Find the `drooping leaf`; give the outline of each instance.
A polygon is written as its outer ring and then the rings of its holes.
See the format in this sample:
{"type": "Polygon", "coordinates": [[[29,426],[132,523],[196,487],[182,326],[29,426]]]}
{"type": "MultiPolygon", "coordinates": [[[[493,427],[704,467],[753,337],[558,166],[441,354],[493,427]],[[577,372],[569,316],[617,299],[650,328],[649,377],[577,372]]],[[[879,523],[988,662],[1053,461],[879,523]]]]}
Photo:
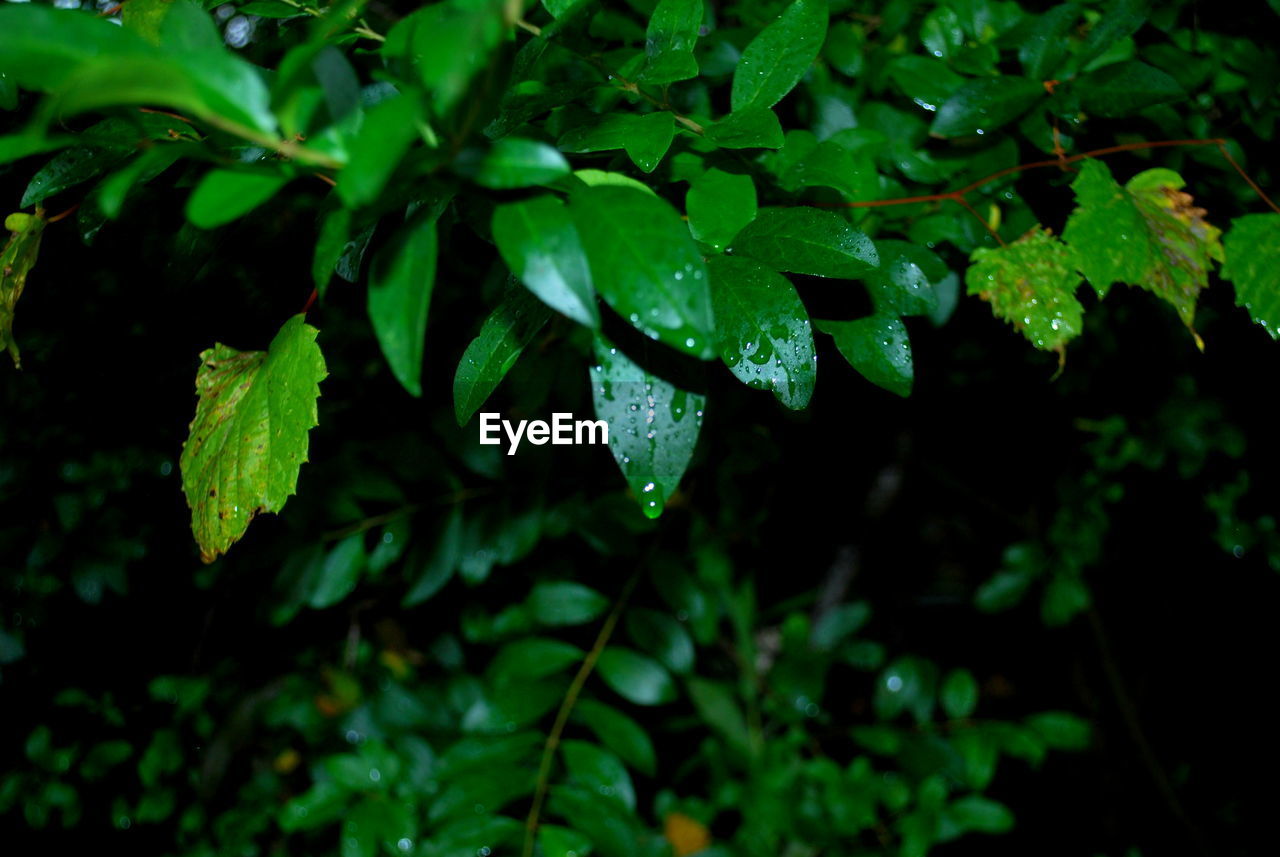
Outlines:
{"type": "Polygon", "coordinates": [[[1107,166],[1096,160],[1087,160],[1072,185],[1078,206],[1069,218],[1062,237],[1075,252],[1080,270],[1102,297],[1114,281],[1139,286],[1172,304],[1185,324],[1191,328],[1200,291],[1207,286],[1212,259],[1223,260],[1220,230],[1205,221],[1205,210],[1194,206],[1191,195],[1181,191],[1186,182],[1172,170],[1154,169],[1140,173],[1122,187],[1115,182],[1107,166]]]}
{"type": "Polygon", "coordinates": [[[38,214],[14,213],[7,217],[4,224],[10,235],[0,255],[0,347],[8,351],[16,368],[21,368],[20,352],[13,336],[13,328],[16,305],[22,294],[29,274],[37,261],[42,234],[47,221],[38,214]]]}
{"type": "Polygon", "coordinates": [[[769,108],[777,103],[800,81],[818,55],[825,39],[828,25],[827,0],[794,0],[778,18],[758,33],[745,49],[734,73],[731,91],[731,107],[734,112],[750,106],[769,108]]]}
{"type": "Polygon", "coordinates": [[[608,304],[640,331],[677,349],[705,360],[715,356],[713,317],[705,265],[683,221],[670,205],[653,195],[624,187],[600,186],[580,189],[572,194],[569,207],[587,255],[595,287],[608,304]]]}
{"type": "Polygon", "coordinates": [[[713,168],[692,182],[686,197],[686,208],[690,232],[694,238],[707,244],[717,251],[724,249],[739,231],[754,219],[758,210],[755,184],[750,176],[728,173],[713,168]]]}
{"type": "Polygon", "coordinates": [[[369,316],[381,348],[395,376],[412,396],[421,396],[421,372],[428,312],[435,279],[437,254],[436,217],[435,212],[419,212],[394,235],[389,243],[377,253],[370,272],[367,303],[369,316]]]}
{"type": "Polygon", "coordinates": [[[587,153],[617,149],[624,149],[634,164],[645,172],[651,172],[658,166],[670,147],[675,133],[674,118],[669,111],[658,111],[646,114],[622,113],[604,114],[584,124],[571,128],[560,137],[557,144],[562,151],[574,153],[587,153]]]}
{"type": "Polygon", "coordinates": [[[214,228],[243,216],[271,198],[288,182],[288,177],[277,173],[220,169],[215,169],[206,174],[189,197],[186,208],[186,214],[189,221],[199,228],[214,228]]]}
{"type": "Polygon", "coordinates": [[[1076,270],[1079,263],[1076,253],[1046,230],[1037,228],[1006,247],[976,249],[966,275],[967,292],[989,302],[995,315],[1013,325],[1037,348],[1063,353],[1066,343],[1082,331],[1083,307],[1075,294],[1082,280],[1076,270]]]}
{"type": "Polygon", "coordinates": [[[645,64],[638,77],[641,82],[663,84],[697,77],[699,70],[693,51],[703,19],[703,0],[660,0],[652,13],[646,30],[645,47],[645,64]]]}
{"type": "Polygon", "coordinates": [[[590,372],[596,416],[608,422],[610,450],[647,517],[657,517],[676,488],[692,456],[701,424],[706,397],[685,391],[644,369],[603,338],[596,338],[596,364],[590,372]]]}
{"type": "Polygon", "coordinates": [[[815,321],[814,325],[820,331],[832,336],[839,352],[864,378],[879,386],[904,398],[910,395],[913,379],[913,366],[911,350],[906,327],[898,317],[877,314],[852,321],[815,321]]]}
{"type": "Polygon", "coordinates": [[[708,260],[720,355],[734,375],[753,388],[771,390],[785,407],[798,410],[807,405],[815,384],[817,360],[809,317],[794,287],[786,278],[753,259],[719,256],[708,260]]]}
{"type": "Polygon", "coordinates": [[[856,278],[879,266],[879,257],[872,241],[835,213],[806,206],[765,209],[735,237],[732,243],[732,253],[754,258],[780,271],[846,279],[856,278]]]}
{"type": "Polygon", "coordinates": [[[1232,225],[1224,240],[1225,261],[1220,275],[1235,284],[1237,305],[1247,309],[1252,319],[1263,326],[1273,338],[1280,338],[1280,234],[1280,214],[1266,213],[1246,215],[1232,221],[1232,225]]]}
{"type": "Polygon", "coordinates": [[[278,512],[294,492],[301,465],[307,460],[308,430],[317,424],[318,383],[328,374],[316,340],[318,331],[305,323],[305,317],[298,314],[285,323],[266,351],[240,352],[220,344],[202,353],[196,384],[199,401],[180,460],[183,486],[192,514],[192,528],[204,562],[211,562],[244,534],[250,521],[258,512],[278,512]]]}
{"type": "Polygon", "coordinates": [[[999,76],[976,79],[960,87],[939,107],[930,128],[930,134],[940,137],[952,137],[990,132],[1020,117],[1038,100],[1047,94],[1040,82],[1021,77],[999,76]]]}
{"type": "Polygon", "coordinates": [[[1185,98],[1187,94],[1174,78],[1160,70],[1136,59],[1106,66],[1084,75],[1075,82],[1074,90],[1079,96],[1082,108],[1088,113],[1103,117],[1121,117],[1131,115],[1148,107],[1185,98]]]}
{"type": "Polygon", "coordinates": [[[549,311],[526,290],[517,286],[509,291],[500,304],[484,322],[478,335],[465,350],[457,368],[454,381],[454,399],[455,415],[459,425],[464,425],[499,385],[528,343],[550,317],[549,311]]]}
{"type": "Polygon", "coordinates": [[[513,274],[535,295],[549,307],[581,324],[594,328],[599,326],[599,315],[588,261],[576,228],[565,205],[557,198],[549,195],[495,207],[492,223],[493,237],[504,260],[513,274]]]}

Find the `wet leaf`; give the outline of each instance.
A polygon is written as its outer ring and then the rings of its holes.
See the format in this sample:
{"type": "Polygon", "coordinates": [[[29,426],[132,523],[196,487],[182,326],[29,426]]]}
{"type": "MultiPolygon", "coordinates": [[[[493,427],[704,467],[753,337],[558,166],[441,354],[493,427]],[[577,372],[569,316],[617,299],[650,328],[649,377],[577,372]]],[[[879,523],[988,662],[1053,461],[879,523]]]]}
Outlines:
{"type": "Polygon", "coordinates": [[[765,209],[737,235],[731,245],[734,255],[749,256],[777,270],[818,276],[851,279],[859,277],[879,266],[879,257],[872,241],[835,213],[805,206],[765,209]]]}
{"type": "Polygon", "coordinates": [[[1232,221],[1232,225],[1224,240],[1225,261],[1221,274],[1223,278],[1235,283],[1237,305],[1247,309],[1252,319],[1263,326],[1273,338],[1280,338],[1280,267],[1277,262],[1280,258],[1280,214],[1268,213],[1246,215],[1232,221]]]}
{"type": "Polygon", "coordinates": [[[731,92],[731,107],[734,112],[747,107],[771,107],[784,97],[802,78],[818,55],[825,39],[828,23],[827,0],[794,0],[778,18],[758,33],[745,49],[734,73],[731,92]]]}
{"type": "Polygon", "coordinates": [[[967,292],[989,302],[995,315],[1013,325],[1037,348],[1062,353],[1067,342],[1080,334],[1083,323],[1083,306],[1074,294],[1082,281],[1076,269],[1079,260],[1073,250],[1046,230],[1038,228],[1006,247],[976,249],[966,275],[967,292]]]}
{"type": "Polygon", "coordinates": [[[976,79],[959,87],[939,108],[929,129],[932,136],[951,137],[988,133],[1018,118],[1047,93],[1040,82],[1011,75],[976,79]]]}
{"type": "Polygon", "coordinates": [[[839,351],[852,366],[869,381],[904,398],[910,394],[913,380],[913,365],[910,345],[905,325],[899,318],[889,315],[874,315],[851,321],[814,321],[817,329],[832,336],[839,351]]]}
{"type": "Polygon", "coordinates": [[[703,0],[660,0],[650,17],[645,38],[645,65],[638,78],[646,83],[663,84],[697,77],[699,70],[693,51],[703,19],[703,0]]]}
{"type": "Polygon", "coordinates": [[[657,111],[648,114],[614,113],[604,115],[571,129],[561,136],[557,144],[562,151],[574,153],[587,153],[623,149],[635,165],[645,172],[653,172],[669,149],[675,134],[675,121],[669,111],[657,111]]]}
{"type": "Polygon", "coordinates": [[[328,374],[316,341],[317,331],[298,314],[285,323],[266,351],[239,352],[219,343],[203,353],[195,384],[199,400],[180,462],[183,486],[192,514],[192,528],[204,562],[211,562],[243,535],[253,517],[261,511],[278,512],[294,492],[300,467],[307,459],[309,429],[317,425],[318,384],[328,374]]]}
{"type": "Polygon", "coordinates": [[[717,251],[723,250],[740,230],[753,220],[757,212],[757,198],[755,184],[750,176],[729,173],[713,168],[692,182],[686,197],[686,207],[690,231],[694,238],[707,244],[717,251]]]}
{"type": "Polygon", "coordinates": [[[484,403],[501,382],[529,342],[550,317],[550,312],[527,291],[517,286],[508,293],[483,324],[478,335],[468,346],[458,364],[453,386],[455,414],[459,425],[464,425],[484,403]]]}
{"type": "Polygon", "coordinates": [[[37,260],[43,231],[47,221],[38,214],[14,213],[7,217],[4,224],[10,235],[0,256],[0,348],[7,349],[16,368],[21,368],[20,353],[13,334],[16,305],[22,294],[28,277],[37,260]]]}
{"type": "Polygon", "coordinates": [[[549,307],[579,323],[593,328],[599,326],[599,317],[589,265],[580,238],[567,209],[559,199],[551,196],[540,197],[496,207],[492,222],[492,232],[500,253],[511,271],[528,289],[549,307]]]}

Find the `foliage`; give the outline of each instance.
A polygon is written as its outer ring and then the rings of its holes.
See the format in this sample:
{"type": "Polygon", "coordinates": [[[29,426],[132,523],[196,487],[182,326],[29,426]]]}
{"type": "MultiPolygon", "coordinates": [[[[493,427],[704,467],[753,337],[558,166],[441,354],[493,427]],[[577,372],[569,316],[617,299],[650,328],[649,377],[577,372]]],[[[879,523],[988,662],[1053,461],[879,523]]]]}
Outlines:
{"type": "MultiPolygon", "coordinates": [[[[20,386],[55,362],[56,237],[149,236],[136,252],[157,279],[202,286],[183,313],[203,340],[175,358],[199,396],[177,466],[204,569],[191,578],[200,598],[235,600],[242,627],[287,641],[288,660],[250,677],[232,646],[198,667],[170,664],[136,690],[66,685],[0,782],[0,811],[20,812],[27,826],[154,828],[168,854],[490,855],[922,855],[945,843],[1013,832],[1021,791],[1000,782],[1094,745],[1092,724],[1061,697],[1003,705],[996,678],[895,630],[892,607],[852,593],[852,561],[796,579],[764,564],[787,506],[837,493],[875,529],[877,494],[822,470],[796,492],[781,436],[822,421],[861,427],[964,383],[932,344],[951,336],[962,284],[1038,348],[1096,368],[1129,330],[1121,282],[1161,297],[1200,344],[1252,334],[1244,314],[1277,338],[1280,213],[1265,213],[1280,66],[1264,47],[1182,4],[1070,2],[1041,11],[1003,0],[892,1],[456,0],[418,4],[130,0],[106,9],[0,5],[0,162],[17,185],[0,275],[0,343],[19,361],[12,330],[33,331],[24,376],[5,372],[5,444],[51,400],[20,386]],[[585,408],[607,422],[615,473],[591,447],[521,461],[476,443],[476,413],[497,408],[526,417],[585,408]],[[1242,317],[1199,309],[1231,281],[1242,317]],[[838,359],[871,384],[846,385],[838,359]]],[[[981,612],[1009,610],[1039,586],[1044,624],[1066,626],[1095,602],[1088,571],[1100,564],[1127,488],[1172,467],[1202,489],[1195,508],[1216,520],[1218,548],[1280,559],[1275,517],[1252,493],[1250,447],[1217,405],[1183,385],[1143,417],[1082,420],[1068,440],[1010,468],[1059,467],[1045,526],[992,537],[1008,544],[1000,569],[972,594],[981,612]]],[[[0,464],[0,493],[49,492],[39,528],[5,517],[0,547],[21,561],[23,612],[42,621],[67,601],[130,601],[139,564],[192,560],[165,530],[132,523],[173,470],[175,407],[125,444],[67,431],[72,452],[23,440],[62,465],[53,478],[16,454],[0,464]]],[[[21,682],[41,639],[33,621],[0,627],[4,680],[21,682]]],[[[102,275],[120,340],[179,323],[131,322],[129,272],[102,275]]],[[[956,352],[972,378],[996,362],[964,354],[1014,354],[988,316],[956,352]]],[[[890,455],[855,433],[858,455],[890,455]]]]}

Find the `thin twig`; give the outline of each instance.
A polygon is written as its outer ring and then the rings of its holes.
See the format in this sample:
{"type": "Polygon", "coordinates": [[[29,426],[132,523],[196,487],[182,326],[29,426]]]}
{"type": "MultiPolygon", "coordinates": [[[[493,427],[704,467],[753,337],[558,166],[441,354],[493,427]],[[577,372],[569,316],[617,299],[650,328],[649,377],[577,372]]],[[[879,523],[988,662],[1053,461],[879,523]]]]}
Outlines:
{"type": "Polygon", "coordinates": [[[562,734],[575,703],[602,652],[607,644],[626,605],[639,579],[641,570],[637,569],[626,582],[611,611],[601,627],[591,650],[587,653],[562,702],[544,746],[530,811],[527,817],[523,853],[524,857],[532,857],[539,817],[549,786],[551,765],[562,734]]]}

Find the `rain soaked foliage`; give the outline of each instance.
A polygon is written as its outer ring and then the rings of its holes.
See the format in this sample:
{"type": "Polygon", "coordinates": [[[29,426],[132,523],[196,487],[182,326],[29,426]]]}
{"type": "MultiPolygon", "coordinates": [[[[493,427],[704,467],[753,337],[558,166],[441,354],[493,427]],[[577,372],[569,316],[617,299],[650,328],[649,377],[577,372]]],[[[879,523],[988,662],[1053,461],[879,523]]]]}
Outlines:
{"type": "Polygon", "coordinates": [[[0,186],[8,235],[0,261],[0,653],[0,850],[184,855],[660,857],[1264,854],[1273,801],[1236,783],[1250,766],[1273,770],[1280,743],[1257,719],[1280,596],[1276,421],[1268,384],[1280,336],[1280,210],[1274,202],[1280,59],[1263,36],[1280,24],[1277,0],[1219,8],[1193,2],[957,0],[334,0],[0,2],[0,186]],[[482,443],[484,414],[519,423],[564,415],[609,426],[604,444],[482,443]]]}

